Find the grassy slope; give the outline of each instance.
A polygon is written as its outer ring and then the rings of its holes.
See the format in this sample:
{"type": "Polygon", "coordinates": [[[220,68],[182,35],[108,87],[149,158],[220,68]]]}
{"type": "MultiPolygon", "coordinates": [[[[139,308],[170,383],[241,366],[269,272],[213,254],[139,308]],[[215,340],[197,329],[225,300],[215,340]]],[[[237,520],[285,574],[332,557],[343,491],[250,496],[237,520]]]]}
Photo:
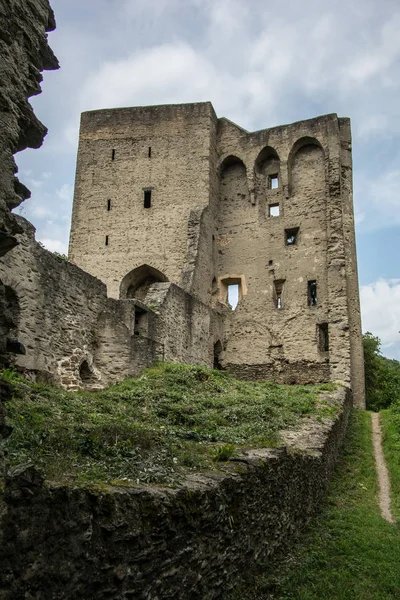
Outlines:
{"type": "Polygon", "coordinates": [[[4,373],[14,386],[14,399],[7,404],[7,417],[14,430],[8,442],[8,462],[13,465],[30,460],[43,469],[49,479],[82,482],[155,483],[177,484],[187,470],[215,468],[216,459],[225,460],[242,447],[279,445],[279,430],[295,425],[301,419],[317,413],[321,417],[334,413],[337,408],[317,400],[318,392],[332,388],[332,384],[316,386],[284,386],[268,383],[249,383],[238,381],[226,373],[203,368],[164,364],[148,370],[137,379],[129,379],[106,390],[91,393],[67,391],[37,384],[29,384],[11,373],[4,373]]]}
{"type": "Polygon", "coordinates": [[[336,474],[330,488],[328,501],[320,516],[316,518],[308,534],[284,561],[267,572],[262,572],[234,595],[235,600],[265,600],[269,599],[290,600],[392,600],[400,598],[400,528],[387,523],[380,517],[377,502],[377,482],[372,450],[370,413],[354,411],[350,421],[347,440],[336,474]]]}
{"type": "Polygon", "coordinates": [[[386,459],[391,481],[391,489],[392,511],[394,518],[400,521],[400,404],[396,403],[391,409],[381,411],[381,423],[383,438],[383,448],[386,459]]]}

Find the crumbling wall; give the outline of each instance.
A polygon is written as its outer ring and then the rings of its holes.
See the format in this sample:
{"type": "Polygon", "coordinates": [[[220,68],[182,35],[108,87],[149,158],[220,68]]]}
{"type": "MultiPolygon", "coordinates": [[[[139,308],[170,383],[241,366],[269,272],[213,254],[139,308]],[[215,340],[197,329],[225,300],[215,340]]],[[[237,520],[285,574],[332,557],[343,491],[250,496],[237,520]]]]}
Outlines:
{"type": "MultiPolygon", "coordinates": [[[[329,380],[342,381],[354,388],[356,405],[364,405],[363,378],[359,367],[362,355],[360,318],[356,303],[351,317],[351,298],[358,296],[354,238],[349,237],[354,228],[351,204],[351,158],[339,149],[349,141],[341,143],[341,131],[336,114],[313,119],[249,134],[229,121],[220,118],[218,134],[219,154],[221,158],[218,229],[217,233],[219,297],[225,303],[226,283],[242,280],[239,304],[226,323],[223,365],[242,377],[268,379],[288,383],[310,383],[329,380]],[[349,323],[352,318],[354,335],[349,335],[349,323]],[[345,241],[348,249],[345,255],[345,241]]],[[[342,126],[349,137],[349,121],[342,118],[342,126]]]]}
{"type": "MultiPolygon", "coordinates": [[[[210,332],[214,342],[221,341],[220,365],[243,377],[267,379],[289,383],[311,383],[332,380],[352,385],[356,404],[364,407],[364,387],[362,369],[362,348],[352,204],[351,151],[350,122],[334,114],[250,133],[226,119],[216,119],[210,103],[95,111],[82,116],[70,251],[76,262],[107,283],[109,294],[117,298],[125,275],[144,264],[159,275],[159,281],[172,281],[223,316],[224,331],[210,332]],[[235,310],[229,310],[228,291],[231,285],[239,285],[239,302],[235,310]],[[152,194],[151,207],[142,206],[145,190],[152,194]]],[[[177,361],[183,352],[174,353],[171,345],[171,357],[177,361]]]]}
{"type": "MultiPolygon", "coordinates": [[[[47,131],[43,124],[36,118],[27,99],[31,96],[40,93],[41,71],[58,68],[58,62],[47,43],[46,31],[50,31],[55,28],[54,16],[47,0],[0,0],[0,79],[1,83],[0,96],[0,257],[3,256],[17,244],[16,234],[21,231],[16,219],[10,211],[30,196],[30,192],[16,177],[17,168],[13,154],[28,147],[35,148],[40,146],[47,131]]],[[[23,348],[13,338],[15,327],[15,318],[7,296],[9,292],[0,279],[0,363],[6,364],[12,351],[22,352],[23,348]]]]}
{"type": "Polygon", "coordinates": [[[167,599],[171,598],[209,600],[223,597],[257,560],[268,560],[278,548],[301,530],[321,504],[344,433],[351,401],[349,391],[342,389],[333,396],[342,403],[342,412],[334,422],[309,424],[300,431],[286,434],[286,448],[249,450],[237,463],[233,459],[217,473],[206,473],[190,477],[181,489],[168,489],[157,487],[106,487],[87,489],[45,483],[36,469],[24,466],[14,469],[7,478],[0,523],[0,595],[3,600],[28,597],[40,600],[87,598],[105,599],[136,598],[167,599]]]}
{"type": "Polygon", "coordinates": [[[155,320],[153,333],[154,339],[159,345],[162,355],[158,358],[168,362],[180,362],[188,364],[196,364],[213,367],[213,347],[214,341],[223,335],[222,325],[223,317],[216,311],[212,310],[193,296],[171,282],[154,284],[150,289],[145,300],[147,305],[153,308],[157,315],[155,320]]]}
{"type": "MultiPolygon", "coordinates": [[[[54,255],[40,246],[35,240],[33,226],[23,218],[18,217],[18,225],[25,231],[17,236],[19,244],[0,261],[0,278],[16,297],[19,307],[19,321],[17,327],[17,338],[24,345],[25,353],[14,358],[15,364],[21,369],[70,388],[81,386],[80,368],[85,360],[94,376],[92,384],[104,385],[110,380],[116,380],[112,369],[108,372],[107,361],[103,361],[100,370],[94,361],[96,354],[110,350],[117,345],[120,358],[117,364],[120,368],[117,379],[134,371],[134,336],[130,329],[132,319],[130,312],[134,313],[134,303],[116,307],[110,305],[104,284],[72,264],[54,255]],[[107,315],[112,324],[106,340],[101,340],[99,335],[102,324],[107,315]]],[[[117,352],[111,352],[111,356],[115,359],[117,352]]]]}
{"type": "Polygon", "coordinates": [[[21,230],[10,210],[18,206],[22,201],[30,196],[30,191],[14,176],[18,169],[12,155],[28,147],[35,148],[40,147],[47,130],[34,114],[28,98],[41,92],[40,84],[42,80],[41,70],[58,69],[58,62],[47,43],[46,32],[55,29],[54,15],[47,0],[0,0],[0,20],[2,24],[0,28],[0,79],[1,83],[0,104],[0,257],[16,244],[15,234],[21,230]]]}

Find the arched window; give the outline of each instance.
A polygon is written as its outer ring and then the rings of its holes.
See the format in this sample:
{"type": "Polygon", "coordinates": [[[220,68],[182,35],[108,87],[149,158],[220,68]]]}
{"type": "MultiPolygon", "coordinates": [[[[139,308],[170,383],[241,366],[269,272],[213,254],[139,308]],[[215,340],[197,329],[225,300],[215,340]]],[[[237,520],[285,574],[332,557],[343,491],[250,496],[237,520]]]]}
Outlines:
{"type": "Polygon", "coordinates": [[[280,165],[280,160],[276,151],[272,147],[268,146],[261,150],[256,159],[254,167],[256,188],[256,193],[261,198],[265,198],[269,191],[276,191],[280,189],[282,184],[281,180],[280,165]]]}
{"type": "Polygon", "coordinates": [[[160,271],[148,265],[142,265],[134,269],[127,274],[123,279],[120,286],[120,298],[135,298],[140,300],[144,300],[151,285],[158,282],[164,282],[168,281],[167,277],[160,271]]]}

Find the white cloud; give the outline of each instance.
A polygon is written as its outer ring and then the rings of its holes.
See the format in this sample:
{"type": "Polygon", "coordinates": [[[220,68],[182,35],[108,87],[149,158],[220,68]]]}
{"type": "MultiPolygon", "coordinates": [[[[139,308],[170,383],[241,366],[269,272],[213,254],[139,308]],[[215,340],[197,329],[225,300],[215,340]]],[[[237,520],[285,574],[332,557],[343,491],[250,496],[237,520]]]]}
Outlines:
{"type": "Polygon", "coordinates": [[[58,253],[67,255],[68,251],[68,249],[67,244],[61,241],[54,239],[46,238],[42,238],[40,241],[46,248],[52,252],[58,252],[58,253]]]}
{"type": "Polygon", "coordinates": [[[394,279],[388,280],[381,279],[368,285],[361,286],[360,293],[362,312],[362,324],[364,332],[369,331],[380,338],[382,342],[382,350],[384,354],[400,359],[400,279],[394,279]]]}

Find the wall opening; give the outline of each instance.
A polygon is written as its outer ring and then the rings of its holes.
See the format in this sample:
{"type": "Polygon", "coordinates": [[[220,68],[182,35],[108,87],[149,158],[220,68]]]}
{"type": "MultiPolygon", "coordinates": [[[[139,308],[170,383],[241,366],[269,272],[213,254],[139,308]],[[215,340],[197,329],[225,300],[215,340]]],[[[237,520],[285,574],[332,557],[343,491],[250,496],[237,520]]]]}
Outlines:
{"type": "Polygon", "coordinates": [[[278,310],[283,308],[283,295],[285,280],[277,280],[275,281],[274,282],[274,300],[275,306],[278,310]]]}
{"type": "Polygon", "coordinates": [[[111,201],[109,198],[107,201],[107,211],[110,211],[111,209],[111,201]]]}
{"type": "Polygon", "coordinates": [[[318,325],[318,345],[319,351],[324,352],[328,352],[329,350],[329,332],[328,323],[321,323],[319,324],[318,325]]]}
{"type": "Polygon", "coordinates": [[[274,189],[278,189],[279,185],[279,179],[278,174],[268,175],[268,188],[274,190],[274,189]]]}
{"type": "Polygon", "coordinates": [[[144,190],[144,208],[146,208],[147,209],[151,207],[151,190],[144,190]]]}
{"type": "Polygon", "coordinates": [[[279,203],[269,204],[269,216],[272,217],[279,217],[280,215],[280,207],[279,203]]]}
{"type": "Polygon", "coordinates": [[[107,234],[105,237],[105,245],[108,246],[109,244],[109,237],[107,234]]]}
{"type": "Polygon", "coordinates": [[[222,345],[219,339],[214,345],[213,364],[213,368],[218,370],[222,370],[222,366],[220,361],[220,357],[222,350],[222,345]]]}
{"type": "Polygon", "coordinates": [[[111,160],[114,160],[115,158],[115,149],[112,149],[111,158],[111,160]]]}
{"type": "Polygon", "coordinates": [[[313,306],[317,305],[317,284],[316,280],[309,280],[308,283],[308,304],[309,306],[313,306]]]}
{"type": "Polygon", "coordinates": [[[146,311],[142,310],[135,305],[134,328],[134,335],[139,336],[147,336],[148,330],[148,315],[146,311]]]}
{"type": "Polygon", "coordinates": [[[84,387],[88,387],[95,383],[97,383],[98,380],[95,374],[89,364],[87,360],[85,360],[81,363],[79,371],[79,376],[82,382],[83,386],[84,387]]]}
{"type": "Polygon", "coordinates": [[[164,282],[168,281],[167,277],[160,271],[148,265],[142,265],[134,269],[127,274],[123,279],[120,286],[120,298],[135,298],[143,301],[151,285],[158,282],[164,282]]]}
{"type": "Polygon", "coordinates": [[[244,276],[242,275],[227,275],[219,279],[219,285],[220,293],[219,300],[223,303],[228,305],[232,310],[236,309],[243,296],[247,294],[247,289],[244,276]]]}
{"type": "Polygon", "coordinates": [[[228,284],[227,303],[231,306],[232,310],[235,310],[239,301],[239,285],[238,283],[228,284]]]}
{"type": "Polygon", "coordinates": [[[297,228],[285,229],[285,245],[291,246],[297,244],[298,235],[299,229],[299,227],[295,227],[297,228]]]}
{"type": "Polygon", "coordinates": [[[151,146],[149,146],[148,149],[148,158],[151,158],[151,146]]]}

